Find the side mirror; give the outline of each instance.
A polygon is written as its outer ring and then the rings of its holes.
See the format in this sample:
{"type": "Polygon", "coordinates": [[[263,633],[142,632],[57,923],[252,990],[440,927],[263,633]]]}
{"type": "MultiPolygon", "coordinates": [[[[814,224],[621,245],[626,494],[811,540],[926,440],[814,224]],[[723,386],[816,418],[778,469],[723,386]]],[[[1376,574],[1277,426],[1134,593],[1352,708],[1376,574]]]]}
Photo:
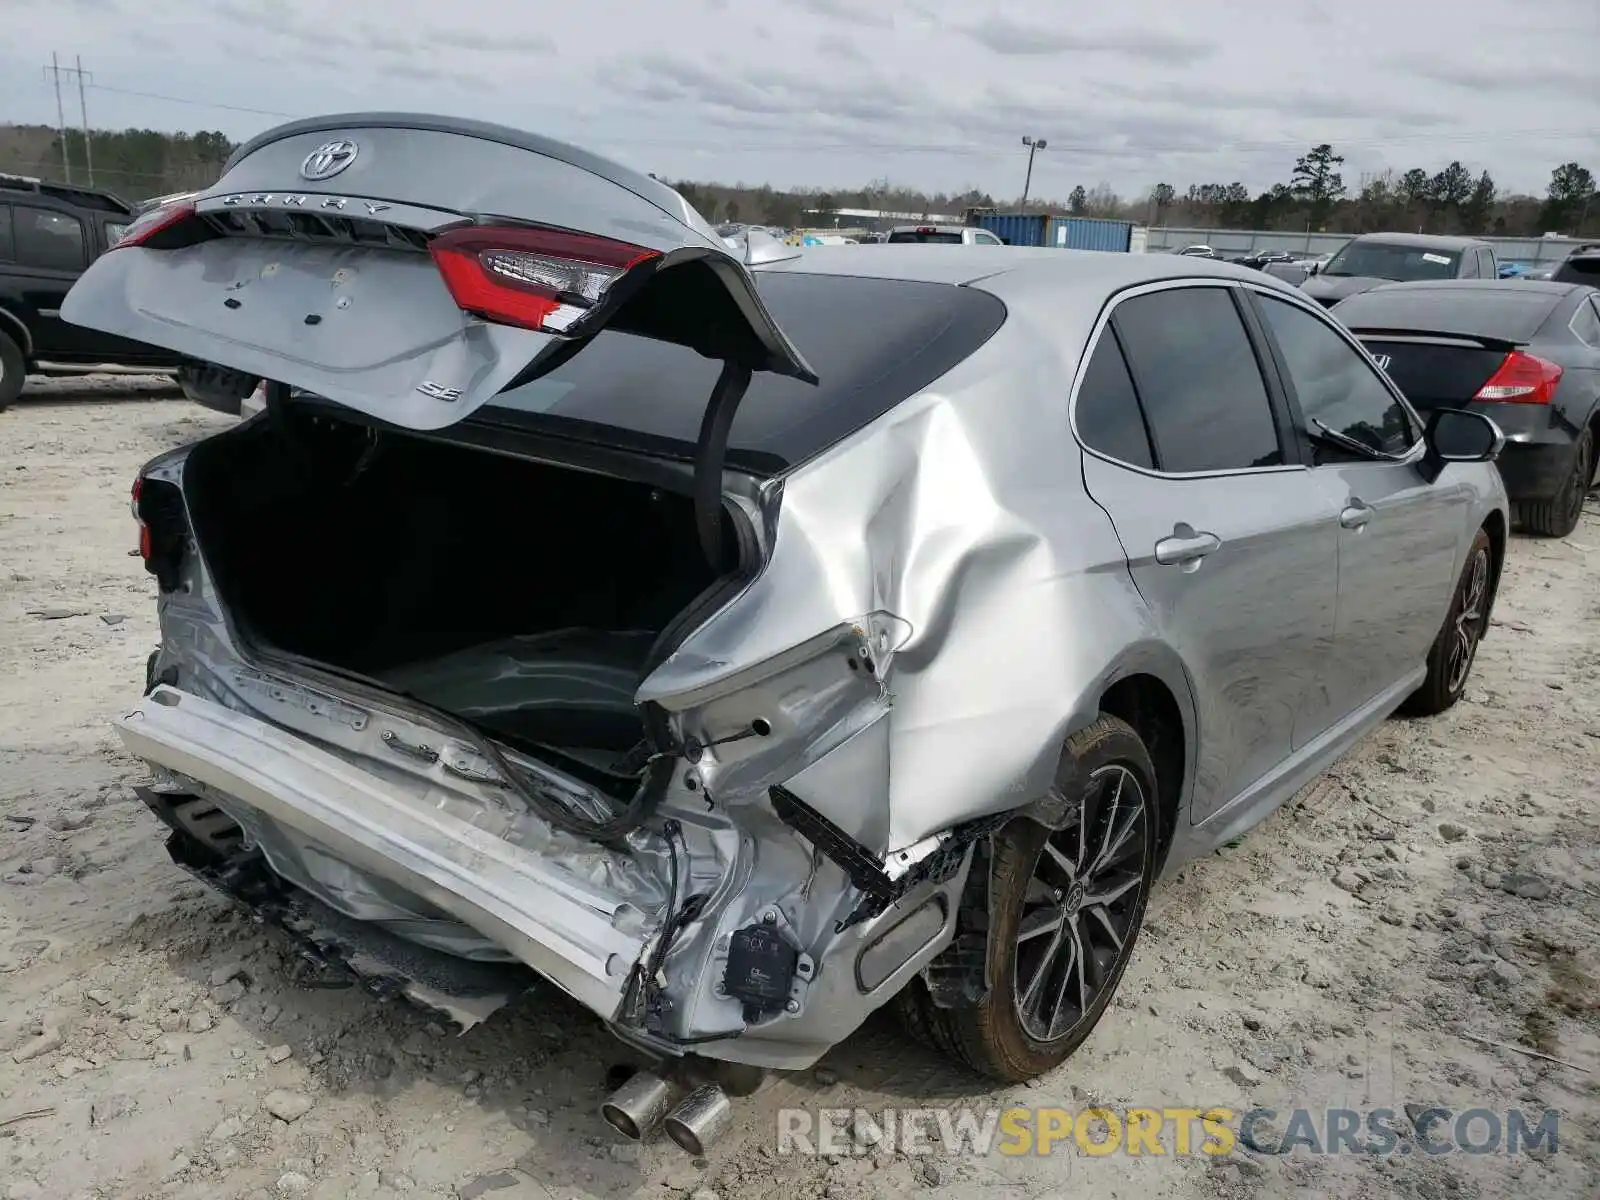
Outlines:
{"type": "Polygon", "coordinates": [[[1497,459],[1505,443],[1505,435],[1494,421],[1484,414],[1468,410],[1443,408],[1434,410],[1429,417],[1424,436],[1427,450],[1422,466],[1424,474],[1430,483],[1437,478],[1446,464],[1453,462],[1488,462],[1497,459]]]}
{"type": "Polygon", "coordinates": [[[1312,262],[1307,269],[1308,276],[1315,276],[1319,274],[1321,269],[1320,263],[1312,262]]]}
{"type": "Polygon", "coordinates": [[[1002,237],[1001,240],[1002,244],[1010,246],[1012,243],[1010,237],[1002,237]]]}

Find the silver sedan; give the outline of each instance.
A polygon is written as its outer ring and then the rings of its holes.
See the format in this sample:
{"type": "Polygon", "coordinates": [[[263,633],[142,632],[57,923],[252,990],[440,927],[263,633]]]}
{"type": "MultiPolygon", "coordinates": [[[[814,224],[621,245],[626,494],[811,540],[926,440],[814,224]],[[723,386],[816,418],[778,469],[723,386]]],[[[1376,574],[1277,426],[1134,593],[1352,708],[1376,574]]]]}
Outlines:
{"type": "MultiPolygon", "coordinates": [[[[158,588],[162,639],[122,738],[155,772],[144,799],[172,831],[173,857],[332,957],[469,1025],[542,974],[660,1062],[803,1068],[892,1000],[912,1030],[988,1076],[1019,1081],[1061,1064],[1101,1020],[1132,954],[1157,877],[1253,826],[1396,710],[1435,715],[1458,701],[1490,617],[1508,532],[1496,426],[1482,415],[1440,408],[1422,420],[1358,342],[1297,290],[1262,273],[1203,258],[946,245],[791,247],[753,234],[726,241],[665,184],[515,129],[438,118],[366,113],[283,125],[240,148],[214,189],[146,215],[71,291],[67,319],[213,363],[240,397],[264,381],[265,411],[239,427],[153,460],[134,484],[143,555],[158,588]]],[[[635,1079],[606,1115],[636,1137],[663,1118],[666,1080],[635,1079]]],[[[699,1091],[665,1120],[682,1145],[703,1149],[727,1097],[699,1091]]]]}

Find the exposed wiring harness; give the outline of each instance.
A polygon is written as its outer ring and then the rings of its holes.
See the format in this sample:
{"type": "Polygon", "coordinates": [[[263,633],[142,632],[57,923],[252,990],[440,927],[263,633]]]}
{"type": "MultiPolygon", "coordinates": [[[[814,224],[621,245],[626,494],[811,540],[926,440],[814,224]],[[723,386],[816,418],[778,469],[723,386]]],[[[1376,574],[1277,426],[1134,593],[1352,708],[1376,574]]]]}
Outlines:
{"type": "Polygon", "coordinates": [[[636,966],[629,990],[631,999],[623,1005],[635,1012],[638,1024],[656,1026],[651,1033],[672,1045],[687,1046],[734,1038],[745,1032],[745,1028],[686,1038],[673,1037],[659,1028],[670,1006],[660,975],[667,957],[681,932],[702,914],[709,897],[702,893],[690,895],[680,903],[679,895],[688,885],[688,847],[680,822],[669,818],[663,825],[663,836],[667,844],[669,864],[669,894],[656,944],[645,962],[636,966]],[[684,864],[679,866],[680,848],[684,864]]]}

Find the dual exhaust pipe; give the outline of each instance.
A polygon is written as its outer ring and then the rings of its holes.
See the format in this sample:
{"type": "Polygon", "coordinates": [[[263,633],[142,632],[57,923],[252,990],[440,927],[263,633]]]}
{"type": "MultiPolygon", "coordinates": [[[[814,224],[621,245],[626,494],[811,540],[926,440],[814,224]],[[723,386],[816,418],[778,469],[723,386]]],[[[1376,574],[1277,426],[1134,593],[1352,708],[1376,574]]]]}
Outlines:
{"type": "Polygon", "coordinates": [[[675,1090],[672,1084],[657,1074],[642,1071],[634,1074],[611,1094],[601,1106],[601,1116],[614,1129],[631,1140],[642,1142],[659,1124],[673,1142],[694,1157],[702,1157],[731,1128],[733,1115],[732,1103],[723,1088],[715,1083],[704,1083],[692,1089],[674,1105],[675,1090]]]}

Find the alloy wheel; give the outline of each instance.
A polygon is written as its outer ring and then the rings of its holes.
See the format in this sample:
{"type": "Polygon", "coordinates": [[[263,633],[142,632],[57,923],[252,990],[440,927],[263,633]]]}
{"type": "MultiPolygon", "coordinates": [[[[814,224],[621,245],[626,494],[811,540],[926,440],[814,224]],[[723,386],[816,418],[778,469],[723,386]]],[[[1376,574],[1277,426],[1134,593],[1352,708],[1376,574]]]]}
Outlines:
{"type": "Polygon", "coordinates": [[[1447,690],[1452,696],[1464,688],[1484,628],[1489,570],[1489,555],[1486,549],[1478,548],[1469,562],[1462,587],[1461,600],[1452,627],[1446,662],[1447,690]]]}
{"type": "Polygon", "coordinates": [[[1109,982],[1117,978],[1118,961],[1130,953],[1145,888],[1144,867],[1154,833],[1147,820],[1143,784],[1130,768],[1116,763],[1097,768],[1088,779],[1079,820],[1074,826],[1052,834],[1043,846],[1025,892],[1015,955],[1013,1001],[1023,1031],[1039,1043],[1053,1043],[1070,1035],[1096,1007],[1109,982]]]}

